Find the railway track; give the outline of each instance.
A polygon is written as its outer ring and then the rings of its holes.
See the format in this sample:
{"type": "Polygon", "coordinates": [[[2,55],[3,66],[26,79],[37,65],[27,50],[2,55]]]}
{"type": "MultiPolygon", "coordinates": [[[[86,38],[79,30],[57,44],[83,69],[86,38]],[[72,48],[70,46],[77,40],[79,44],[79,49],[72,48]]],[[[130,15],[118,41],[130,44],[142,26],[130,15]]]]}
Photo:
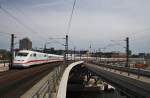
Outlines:
{"type": "Polygon", "coordinates": [[[1,72],[0,75],[0,98],[17,98],[19,97],[25,92],[29,89],[35,84],[43,77],[53,70],[56,67],[63,64],[61,63],[63,62],[54,62],[56,63],[45,64],[41,66],[40,65],[38,66],[33,67],[25,69],[14,69],[9,71],[1,72]]]}
{"type": "Polygon", "coordinates": [[[106,70],[102,70],[104,69],[100,66],[92,64],[87,64],[89,63],[85,64],[85,67],[92,72],[100,77],[104,80],[111,84],[115,87],[122,91],[123,92],[127,95],[128,95],[132,98],[149,98],[150,94],[149,91],[150,93],[150,87],[149,83],[144,82],[140,81],[124,76],[117,74],[106,70]]]}
{"type": "Polygon", "coordinates": [[[119,66],[115,66],[104,64],[102,64],[94,62],[89,62],[92,64],[94,64],[104,67],[117,70],[131,73],[143,76],[148,77],[150,78],[150,71],[148,70],[146,70],[138,68],[132,68],[119,66]]]}

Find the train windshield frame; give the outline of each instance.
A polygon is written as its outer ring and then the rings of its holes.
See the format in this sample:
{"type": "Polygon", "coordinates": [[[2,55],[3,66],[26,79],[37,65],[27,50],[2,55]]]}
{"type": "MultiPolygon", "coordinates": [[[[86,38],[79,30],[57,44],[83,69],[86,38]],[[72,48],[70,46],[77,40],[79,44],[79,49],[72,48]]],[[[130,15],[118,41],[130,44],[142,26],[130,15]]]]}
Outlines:
{"type": "Polygon", "coordinates": [[[18,52],[16,56],[19,56],[24,57],[28,56],[29,53],[19,52],[19,54],[18,52]]]}

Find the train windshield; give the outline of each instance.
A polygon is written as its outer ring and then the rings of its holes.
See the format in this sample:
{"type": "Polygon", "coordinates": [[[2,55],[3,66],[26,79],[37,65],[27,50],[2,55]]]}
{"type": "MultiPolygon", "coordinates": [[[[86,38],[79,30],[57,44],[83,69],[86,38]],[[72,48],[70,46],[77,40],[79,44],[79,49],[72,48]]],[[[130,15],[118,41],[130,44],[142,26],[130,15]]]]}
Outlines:
{"type": "Polygon", "coordinates": [[[23,56],[24,57],[28,55],[28,53],[18,53],[17,56],[23,56]]]}

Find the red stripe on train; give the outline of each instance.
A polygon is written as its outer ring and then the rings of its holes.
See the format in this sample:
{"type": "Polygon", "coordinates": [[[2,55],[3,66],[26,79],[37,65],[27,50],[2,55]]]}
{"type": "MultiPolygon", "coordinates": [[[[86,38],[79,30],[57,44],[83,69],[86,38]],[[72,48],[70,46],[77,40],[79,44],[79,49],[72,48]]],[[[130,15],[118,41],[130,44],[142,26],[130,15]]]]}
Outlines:
{"type": "Polygon", "coordinates": [[[38,62],[47,61],[49,60],[32,60],[28,61],[24,63],[20,62],[21,63],[13,63],[16,64],[25,64],[33,62],[38,62]]]}
{"type": "Polygon", "coordinates": [[[21,63],[13,63],[16,64],[25,64],[33,62],[40,62],[44,61],[47,62],[51,60],[60,60],[58,59],[52,59],[46,60],[48,59],[44,60],[31,60],[24,63],[20,62],[21,63]]]}

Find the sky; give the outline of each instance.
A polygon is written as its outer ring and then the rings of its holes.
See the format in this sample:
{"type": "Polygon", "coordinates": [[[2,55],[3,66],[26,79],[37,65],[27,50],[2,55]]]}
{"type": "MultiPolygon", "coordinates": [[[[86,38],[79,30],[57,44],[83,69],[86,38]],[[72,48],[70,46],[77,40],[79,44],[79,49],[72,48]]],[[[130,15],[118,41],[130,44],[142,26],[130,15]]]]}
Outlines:
{"type": "MultiPolygon", "coordinates": [[[[78,50],[83,49],[88,49],[91,45],[92,51],[100,49],[103,51],[118,51],[124,52],[126,44],[125,41],[126,37],[129,37],[130,43],[130,49],[133,53],[137,53],[141,52],[150,53],[150,20],[150,0],[76,0],[75,8],[72,19],[71,26],[69,33],[68,32],[69,38],[69,47],[71,50],[75,46],[78,50]],[[107,47],[105,50],[101,49],[107,47]]],[[[0,6],[11,14],[10,15],[4,11],[0,8],[0,49],[9,49],[10,45],[10,33],[14,33],[16,37],[15,40],[16,45],[15,46],[17,49],[19,40],[25,37],[27,37],[31,39],[33,43],[33,48],[43,48],[45,43],[50,42],[46,47],[65,48],[61,45],[52,41],[51,38],[64,38],[67,32],[68,23],[70,16],[74,0],[0,0],[0,6]]],[[[64,44],[64,39],[57,39],[60,43],[64,44]]]]}

